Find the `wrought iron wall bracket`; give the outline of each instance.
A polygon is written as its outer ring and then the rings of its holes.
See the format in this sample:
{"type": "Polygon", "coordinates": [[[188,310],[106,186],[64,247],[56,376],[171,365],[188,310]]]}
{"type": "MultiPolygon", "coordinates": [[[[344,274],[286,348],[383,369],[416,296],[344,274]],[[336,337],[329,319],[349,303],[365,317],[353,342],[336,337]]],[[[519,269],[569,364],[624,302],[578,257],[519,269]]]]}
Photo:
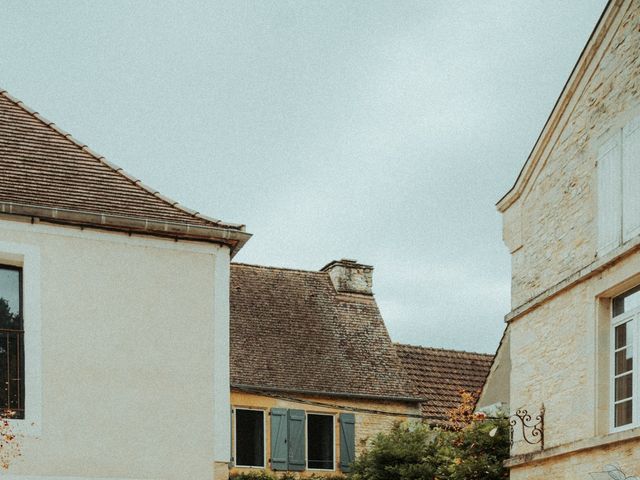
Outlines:
{"type": "Polygon", "coordinates": [[[544,405],[541,408],[540,413],[534,417],[525,409],[518,409],[509,419],[509,423],[511,427],[511,437],[513,442],[513,436],[514,430],[519,426],[524,440],[524,441],[532,445],[540,444],[542,450],[544,450],[544,416],[545,410],[544,405]]]}

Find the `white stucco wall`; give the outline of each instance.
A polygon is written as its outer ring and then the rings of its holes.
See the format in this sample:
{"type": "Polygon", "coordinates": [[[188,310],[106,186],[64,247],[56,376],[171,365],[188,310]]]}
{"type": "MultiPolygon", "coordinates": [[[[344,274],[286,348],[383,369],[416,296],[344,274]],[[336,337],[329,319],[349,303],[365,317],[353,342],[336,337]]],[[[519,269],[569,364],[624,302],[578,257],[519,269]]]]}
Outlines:
{"type": "Polygon", "coordinates": [[[229,249],[206,243],[186,242],[13,221],[0,219],[0,262],[24,262],[24,301],[27,383],[27,421],[16,421],[21,432],[22,457],[13,463],[8,473],[28,478],[49,477],[168,479],[212,479],[215,463],[229,460],[228,305],[229,249]]]}

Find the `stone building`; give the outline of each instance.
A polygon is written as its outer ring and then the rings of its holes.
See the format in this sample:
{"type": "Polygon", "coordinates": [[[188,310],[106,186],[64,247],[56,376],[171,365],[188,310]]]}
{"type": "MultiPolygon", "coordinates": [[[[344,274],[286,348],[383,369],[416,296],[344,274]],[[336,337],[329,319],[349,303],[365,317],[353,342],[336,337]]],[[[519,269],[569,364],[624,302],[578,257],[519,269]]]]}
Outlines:
{"type": "Polygon", "coordinates": [[[0,416],[7,417],[23,454],[10,462],[10,470],[2,473],[2,479],[163,479],[222,480],[228,477],[229,441],[229,281],[230,259],[250,237],[241,226],[215,220],[180,206],[109,162],[10,95],[0,89],[0,386],[0,416]]]}
{"type": "Polygon", "coordinates": [[[592,472],[602,472],[607,464],[617,464],[628,475],[640,475],[640,397],[638,360],[640,321],[639,297],[640,273],[640,163],[640,0],[613,0],[608,3],[513,188],[497,203],[504,220],[504,239],[512,258],[512,311],[505,317],[509,325],[511,370],[510,381],[510,410],[525,409],[534,416],[544,411],[543,443],[527,444],[520,428],[515,428],[511,459],[507,461],[513,479],[587,479],[592,472]]]}
{"type": "Polygon", "coordinates": [[[245,472],[254,469],[301,472],[303,476],[319,473],[348,472],[350,465],[372,437],[391,428],[398,420],[421,419],[433,424],[443,424],[448,418],[448,411],[460,404],[460,390],[475,391],[481,387],[490,367],[493,356],[392,343],[372,292],[372,267],[349,260],[332,261],[319,271],[306,271],[232,263],[230,300],[231,312],[231,380],[233,472],[245,472]]]}
{"type": "Polygon", "coordinates": [[[420,400],[406,374],[390,339],[372,293],[372,267],[348,260],[333,261],[320,271],[306,271],[232,263],[230,299],[231,311],[231,401],[233,410],[232,431],[232,460],[235,472],[258,468],[279,471],[299,471],[306,475],[322,472],[346,472],[367,439],[379,432],[389,429],[397,421],[420,417],[420,400]]]}

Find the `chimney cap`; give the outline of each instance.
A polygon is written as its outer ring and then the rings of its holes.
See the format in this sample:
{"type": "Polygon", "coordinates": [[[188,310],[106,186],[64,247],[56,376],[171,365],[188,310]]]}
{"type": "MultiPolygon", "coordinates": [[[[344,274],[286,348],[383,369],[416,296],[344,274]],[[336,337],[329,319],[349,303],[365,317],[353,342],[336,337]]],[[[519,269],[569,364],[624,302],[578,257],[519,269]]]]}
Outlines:
{"type": "Polygon", "coordinates": [[[328,263],[319,270],[325,272],[331,269],[336,266],[347,266],[352,268],[357,267],[368,269],[373,269],[373,266],[361,264],[360,265],[356,259],[343,258],[339,260],[334,260],[328,263]]]}

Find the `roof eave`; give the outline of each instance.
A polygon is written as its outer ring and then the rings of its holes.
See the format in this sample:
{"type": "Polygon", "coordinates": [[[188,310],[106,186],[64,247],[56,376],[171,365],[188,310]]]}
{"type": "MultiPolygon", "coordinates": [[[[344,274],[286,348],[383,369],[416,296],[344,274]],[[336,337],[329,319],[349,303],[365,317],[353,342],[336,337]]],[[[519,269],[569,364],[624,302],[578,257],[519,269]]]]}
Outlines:
{"type": "Polygon", "coordinates": [[[232,258],[244,245],[251,238],[251,234],[244,231],[244,226],[230,226],[231,228],[197,225],[141,218],[41,206],[29,205],[6,201],[0,201],[0,213],[30,218],[34,221],[83,227],[112,230],[128,233],[136,233],[178,239],[207,242],[225,245],[230,248],[232,258]]]}
{"type": "Polygon", "coordinates": [[[504,213],[519,198],[532,175],[548,142],[584,77],[588,66],[601,45],[603,38],[620,9],[625,0],[609,0],[569,76],[547,120],[514,184],[508,192],[496,203],[496,207],[499,212],[504,213]]]}
{"type": "Polygon", "coordinates": [[[290,389],[250,385],[231,383],[231,387],[240,390],[251,393],[268,392],[318,396],[346,398],[362,399],[369,400],[396,401],[406,403],[421,403],[427,400],[423,398],[402,396],[384,395],[357,393],[341,392],[319,391],[299,389],[290,389]]]}

